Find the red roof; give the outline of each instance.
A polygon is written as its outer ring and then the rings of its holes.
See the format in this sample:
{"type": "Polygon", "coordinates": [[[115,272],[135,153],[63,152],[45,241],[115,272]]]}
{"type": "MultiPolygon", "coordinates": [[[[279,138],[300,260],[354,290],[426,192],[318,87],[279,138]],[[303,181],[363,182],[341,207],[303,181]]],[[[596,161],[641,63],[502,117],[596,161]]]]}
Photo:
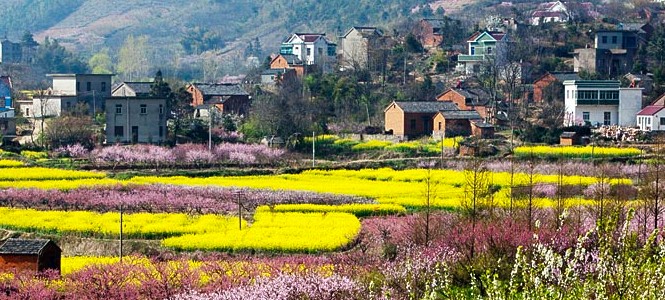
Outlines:
{"type": "Polygon", "coordinates": [[[312,33],[296,33],[303,41],[309,43],[314,42],[319,38],[323,36],[324,36],[324,34],[312,33]]]}
{"type": "Polygon", "coordinates": [[[652,116],[654,115],[665,108],[665,106],[663,106],[649,105],[642,109],[637,115],[647,115],[652,116]]]}

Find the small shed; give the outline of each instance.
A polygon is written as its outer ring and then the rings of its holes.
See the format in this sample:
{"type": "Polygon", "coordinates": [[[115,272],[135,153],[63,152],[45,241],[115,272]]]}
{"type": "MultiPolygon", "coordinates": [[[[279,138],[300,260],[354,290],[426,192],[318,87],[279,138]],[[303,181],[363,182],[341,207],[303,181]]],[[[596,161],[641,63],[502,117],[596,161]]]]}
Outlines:
{"type": "Polygon", "coordinates": [[[493,124],[483,121],[472,121],[471,124],[472,134],[473,136],[485,139],[490,139],[494,138],[495,130],[495,128],[493,124]]]}
{"type": "Polygon", "coordinates": [[[60,273],[61,265],[61,256],[62,250],[53,241],[46,239],[19,239],[9,238],[0,247],[0,271],[17,270],[23,270],[41,272],[50,269],[56,270],[60,273]]]}
{"type": "Polygon", "coordinates": [[[563,132],[560,136],[560,145],[571,146],[575,145],[579,145],[581,144],[581,140],[579,135],[575,132],[563,132]]]}

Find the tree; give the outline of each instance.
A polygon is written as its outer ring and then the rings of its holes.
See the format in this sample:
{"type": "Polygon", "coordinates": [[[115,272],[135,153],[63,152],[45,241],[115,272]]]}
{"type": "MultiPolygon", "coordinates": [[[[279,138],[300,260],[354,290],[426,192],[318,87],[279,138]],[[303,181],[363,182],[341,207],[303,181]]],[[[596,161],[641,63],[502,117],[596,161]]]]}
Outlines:
{"type": "Polygon", "coordinates": [[[88,110],[87,105],[82,103],[71,112],[64,113],[60,116],[49,120],[48,125],[44,134],[46,145],[52,149],[69,145],[80,144],[89,149],[94,148],[96,132],[91,118],[84,113],[88,110]]]}
{"type": "Polygon", "coordinates": [[[111,58],[109,54],[109,48],[105,48],[100,51],[94,54],[88,61],[88,65],[94,74],[113,74],[113,64],[111,58]]]}
{"type": "Polygon", "coordinates": [[[169,130],[172,134],[172,144],[178,144],[178,136],[180,136],[184,133],[183,130],[187,124],[191,124],[193,119],[193,107],[191,106],[192,96],[185,87],[181,87],[173,93],[173,96],[168,99],[167,106],[170,113],[167,117],[170,121],[169,124],[171,128],[169,130]]]}
{"type": "Polygon", "coordinates": [[[43,68],[48,72],[53,73],[86,73],[88,70],[87,65],[79,58],[61,46],[57,40],[52,40],[47,37],[43,43],[36,49],[34,64],[43,68]]]}
{"type": "Polygon", "coordinates": [[[473,158],[466,163],[464,171],[464,196],[461,201],[462,213],[471,220],[472,228],[471,236],[472,236],[469,247],[469,260],[473,259],[475,255],[475,237],[477,224],[485,212],[491,213],[493,206],[493,196],[495,189],[492,185],[492,181],[491,174],[483,160],[479,158],[473,158]]]}
{"type": "Polygon", "coordinates": [[[639,194],[639,200],[644,212],[643,218],[645,229],[650,217],[651,219],[651,225],[653,230],[656,230],[662,222],[662,214],[665,213],[665,176],[662,174],[664,170],[663,165],[663,143],[662,138],[657,138],[655,146],[655,157],[648,166],[647,172],[640,181],[639,194]]]}
{"type": "Polygon", "coordinates": [[[125,40],[118,53],[118,64],[117,69],[119,74],[126,80],[132,81],[147,77],[149,71],[152,67],[151,56],[148,45],[148,37],[144,35],[136,37],[130,34],[125,40]]]}

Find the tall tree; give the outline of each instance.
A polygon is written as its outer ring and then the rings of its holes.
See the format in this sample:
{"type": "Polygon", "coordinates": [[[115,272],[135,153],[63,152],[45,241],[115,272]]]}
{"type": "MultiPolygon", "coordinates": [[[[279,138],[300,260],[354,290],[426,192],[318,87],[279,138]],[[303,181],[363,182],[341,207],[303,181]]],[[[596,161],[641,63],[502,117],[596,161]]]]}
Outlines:
{"type": "Polygon", "coordinates": [[[103,48],[102,50],[94,54],[88,61],[88,65],[94,74],[112,74],[114,69],[112,60],[109,54],[109,48],[103,48]]]}
{"type": "Polygon", "coordinates": [[[136,37],[129,35],[124,42],[118,53],[118,65],[117,69],[123,79],[130,81],[147,77],[152,66],[150,49],[148,45],[148,37],[144,35],[136,37]]]}

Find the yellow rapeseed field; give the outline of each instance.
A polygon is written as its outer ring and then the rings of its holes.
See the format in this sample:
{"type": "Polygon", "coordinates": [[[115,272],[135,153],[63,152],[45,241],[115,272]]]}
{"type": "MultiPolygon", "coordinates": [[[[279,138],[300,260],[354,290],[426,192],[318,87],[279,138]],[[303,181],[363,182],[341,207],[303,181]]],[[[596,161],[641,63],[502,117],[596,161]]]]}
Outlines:
{"type": "Polygon", "coordinates": [[[385,215],[391,215],[405,213],[406,209],[402,206],[394,204],[367,204],[353,203],[355,204],[333,205],[309,204],[282,204],[271,206],[261,206],[256,209],[256,211],[267,212],[345,212],[353,214],[358,217],[385,215]]]}
{"type": "Polygon", "coordinates": [[[621,157],[627,157],[641,155],[641,150],[634,148],[601,147],[589,146],[522,146],[514,149],[514,153],[516,156],[527,157],[532,155],[538,157],[561,158],[598,158],[621,157]]]}
{"type": "Polygon", "coordinates": [[[99,172],[79,171],[55,169],[36,167],[27,167],[23,168],[3,168],[0,174],[0,181],[24,181],[28,180],[37,181],[47,180],[80,179],[98,179],[105,178],[106,174],[99,172]]]}
{"type": "Polygon", "coordinates": [[[333,251],[346,245],[356,237],[360,229],[361,224],[357,218],[351,214],[334,212],[328,213],[272,213],[268,211],[257,211],[254,217],[254,222],[249,228],[240,230],[236,227],[228,227],[211,233],[199,234],[191,234],[168,238],[162,241],[163,246],[181,250],[214,250],[237,251],[252,249],[273,252],[306,252],[333,251]]]}
{"type": "Polygon", "coordinates": [[[0,161],[0,168],[11,168],[20,167],[24,165],[24,163],[20,161],[3,159],[1,160],[0,161]]]}

